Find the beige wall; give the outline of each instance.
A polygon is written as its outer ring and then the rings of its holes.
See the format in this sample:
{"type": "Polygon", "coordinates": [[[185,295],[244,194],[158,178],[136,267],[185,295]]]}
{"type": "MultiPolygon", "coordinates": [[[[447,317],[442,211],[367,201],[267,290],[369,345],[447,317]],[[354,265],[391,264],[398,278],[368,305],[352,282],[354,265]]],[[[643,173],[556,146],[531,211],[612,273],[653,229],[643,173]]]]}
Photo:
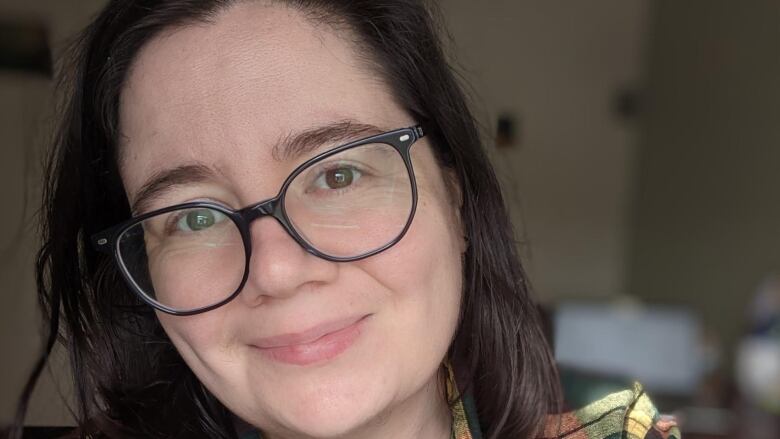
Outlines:
{"type": "Polygon", "coordinates": [[[729,350],[743,328],[744,305],[763,278],[772,272],[780,274],[780,25],[780,3],[775,0],[731,1],[667,1],[656,1],[648,69],[648,109],[643,130],[639,189],[637,193],[634,244],[631,256],[630,289],[646,299],[687,304],[703,313],[704,321],[725,341],[729,350]]]}
{"type": "MultiPolygon", "coordinates": [[[[629,199],[634,178],[635,132],[611,115],[611,100],[617,88],[641,81],[642,39],[647,0],[594,0],[583,2],[510,0],[500,1],[446,0],[441,3],[456,43],[456,52],[467,78],[473,81],[478,113],[491,132],[498,112],[515,112],[521,123],[521,143],[507,150],[491,150],[507,190],[527,266],[539,295],[546,301],[561,297],[610,296],[625,291],[624,267],[629,199]]],[[[27,232],[17,241],[24,181],[37,181],[39,169],[33,166],[29,179],[23,175],[25,159],[39,147],[41,121],[50,102],[47,81],[3,74],[0,78],[0,124],[5,134],[1,159],[2,201],[12,203],[14,215],[5,216],[1,245],[15,241],[4,256],[0,278],[3,291],[0,305],[1,349],[14,354],[0,377],[0,424],[10,419],[16,393],[38,350],[31,257],[35,239],[27,232]]],[[[30,2],[0,0],[0,15],[37,17],[50,23],[56,43],[82,24],[101,0],[70,2],[55,0],[30,2]]],[[[68,420],[49,381],[43,384],[29,413],[30,424],[58,424],[68,420]]],[[[35,187],[31,201],[37,201],[35,187]]],[[[60,374],[67,369],[57,365],[60,374]]]]}
{"type": "Polygon", "coordinates": [[[611,112],[612,98],[619,87],[642,83],[643,35],[649,2],[642,0],[593,0],[585,2],[550,0],[494,0],[483,2],[468,0],[448,0],[443,3],[457,47],[457,53],[479,96],[480,115],[493,130],[497,113],[509,111],[519,116],[522,126],[521,143],[513,148],[494,151],[495,161],[509,195],[514,220],[532,282],[542,300],[571,297],[606,297],[625,292],[625,265],[629,215],[633,190],[636,144],[634,128],[621,122],[611,112]]]}

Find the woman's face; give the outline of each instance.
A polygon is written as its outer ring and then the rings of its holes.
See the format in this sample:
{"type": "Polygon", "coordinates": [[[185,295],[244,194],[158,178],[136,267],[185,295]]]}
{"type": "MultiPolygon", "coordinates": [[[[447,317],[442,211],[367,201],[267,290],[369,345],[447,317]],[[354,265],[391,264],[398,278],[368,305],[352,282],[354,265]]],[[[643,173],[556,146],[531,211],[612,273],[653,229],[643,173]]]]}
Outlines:
{"type": "MultiPolygon", "coordinates": [[[[323,437],[366,431],[404,412],[408,418],[417,409],[441,402],[436,375],[456,329],[461,292],[463,240],[453,191],[436,162],[425,137],[411,147],[419,193],[417,211],[411,227],[401,242],[379,254],[356,262],[334,263],[306,253],[271,216],[251,223],[252,253],[248,280],[240,295],[223,307],[186,318],[159,313],[159,319],[173,343],[202,383],[234,413],[272,435],[303,435],[323,437]]],[[[213,23],[195,25],[169,31],[150,42],[136,58],[121,98],[122,139],[120,165],[123,181],[131,204],[148,179],[179,167],[199,165],[197,176],[179,178],[145,205],[144,211],[195,200],[210,200],[236,209],[275,196],[287,175],[304,160],[327,149],[374,133],[365,129],[335,140],[321,139],[316,150],[297,157],[279,157],[273,147],[303,130],[352,122],[352,127],[376,126],[382,132],[415,124],[378,76],[364,66],[353,45],[329,28],[313,24],[293,9],[250,2],[237,5],[220,14],[213,23]]]]}

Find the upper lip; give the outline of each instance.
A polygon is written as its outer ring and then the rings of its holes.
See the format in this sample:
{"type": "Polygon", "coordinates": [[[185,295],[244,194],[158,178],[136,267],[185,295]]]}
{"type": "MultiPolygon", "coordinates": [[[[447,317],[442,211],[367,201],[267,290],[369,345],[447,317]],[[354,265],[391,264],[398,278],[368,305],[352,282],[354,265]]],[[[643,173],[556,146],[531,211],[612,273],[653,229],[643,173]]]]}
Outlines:
{"type": "Polygon", "coordinates": [[[321,323],[302,331],[298,332],[288,333],[256,339],[251,343],[254,347],[265,349],[298,345],[310,343],[329,334],[348,327],[368,316],[369,315],[360,315],[321,323]]]}

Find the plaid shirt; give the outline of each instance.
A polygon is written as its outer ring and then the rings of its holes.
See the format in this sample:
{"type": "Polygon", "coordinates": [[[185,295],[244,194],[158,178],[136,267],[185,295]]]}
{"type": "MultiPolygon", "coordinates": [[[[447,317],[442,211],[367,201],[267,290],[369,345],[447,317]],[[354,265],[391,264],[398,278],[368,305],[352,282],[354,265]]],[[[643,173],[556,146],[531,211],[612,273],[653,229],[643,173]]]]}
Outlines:
{"type": "Polygon", "coordinates": [[[661,415],[651,401],[639,383],[634,383],[633,389],[626,390],[612,394],[575,411],[549,417],[542,438],[589,439],[623,438],[630,439],[681,439],[681,434],[673,417],[661,415]]]}
{"type": "MultiPolygon", "coordinates": [[[[636,382],[633,389],[612,394],[579,410],[558,415],[549,416],[541,439],[681,439],[680,433],[674,420],[660,415],[640,385],[636,382]]],[[[473,399],[466,395],[454,404],[452,410],[453,427],[452,439],[483,439],[473,399]]],[[[241,435],[241,439],[262,439],[262,435],[254,430],[241,435]]],[[[449,380],[447,392],[452,392],[454,387],[449,380]]]]}

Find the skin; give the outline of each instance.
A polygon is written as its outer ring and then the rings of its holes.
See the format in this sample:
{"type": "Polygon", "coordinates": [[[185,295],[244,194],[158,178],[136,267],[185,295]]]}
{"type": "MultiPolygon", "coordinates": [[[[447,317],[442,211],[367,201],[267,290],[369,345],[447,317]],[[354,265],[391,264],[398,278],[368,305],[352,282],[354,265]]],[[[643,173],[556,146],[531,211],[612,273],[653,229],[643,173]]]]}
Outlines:
{"type": "MultiPolygon", "coordinates": [[[[158,313],[162,327],[200,381],[240,419],[261,429],[269,438],[449,438],[451,421],[441,384],[441,365],[456,329],[462,288],[462,253],[465,249],[452,190],[435,160],[425,137],[411,148],[419,196],[416,216],[406,236],[392,248],[361,261],[334,264],[305,252],[274,219],[266,217],[251,225],[253,249],[249,279],[241,294],[228,304],[206,313],[183,318],[158,313]],[[332,360],[303,366],[281,363],[259,353],[251,342],[259,338],[302,331],[315,325],[355,315],[368,315],[354,344],[332,360]]],[[[295,10],[253,2],[243,2],[221,13],[213,22],[171,30],[150,42],[136,58],[121,98],[120,119],[123,136],[120,164],[123,181],[130,203],[148,178],[165,169],[193,163],[206,164],[215,174],[204,181],[186,185],[154,201],[151,209],[193,200],[212,200],[236,209],[275,196],[287,174],[307,157],[281,161],[274,159],[271,145],[293,131],[338,121],[353,120],[389,130],[415,125],[377,75],[362,64],[344,33],[310,22],[295,10]]]]}

